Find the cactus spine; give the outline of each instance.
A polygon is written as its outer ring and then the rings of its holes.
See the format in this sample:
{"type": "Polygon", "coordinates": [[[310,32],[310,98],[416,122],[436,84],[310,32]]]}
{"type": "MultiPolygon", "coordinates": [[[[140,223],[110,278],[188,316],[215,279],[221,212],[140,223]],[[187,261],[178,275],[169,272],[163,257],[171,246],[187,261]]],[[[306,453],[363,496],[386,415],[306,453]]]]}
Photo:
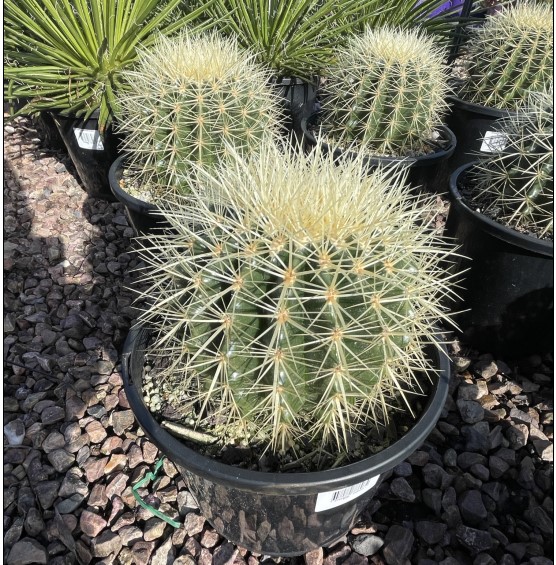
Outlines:
{"type": "Polygon", "coordinates": [[[331,96],[327,101],[326,126],[333,137],[367,146],[376,154],[404,156],[411,152],[426,152],[431,149],[426,142],[432,138],[434,128],[441,124],[442,115],[447,108],[446,97],[449,91],[443,50],[435,47],[434,39],[416,30],[402,30],[385,27],[377,30],[367,28],[363,34],[352,37],[346,48],[339,51],[336,62],[327,74],[326,92],[331,96]]]}
{"type": "Polygon", "coordinates": [[[120,93],[118,117],[121,130],[124,134],[123,150],[129,155],[129,166],[140,182],[152,184],[163,191],[178,190],[183,184],[180,179],[191,171],[193,164],[213,168],[224,157],[226,144],[235,147],[246,156],[256,152],[263,138],[275,131],[279,113],[279,100],[267,84],[270,74],[254,62],[254,56],[239,48],[235,40],[222,38],[215,34],[195,35],[184,32],[176,37],[168,38],[161,36],[153,48],[140,51],[137,69],[123,73],[129,87],[120,93]]]}
{"type": "Polygon", "coordinates": [[[422,349],[431,339],[436,321],[446,317],[441,298],[451,293],[448,277],[440,265],[451,253],[450,246],[421,221],[423,210],[433,206],[432,198],[410,196],[400,172],[377,170],[369,174],[360,158],[337,166],[332,156],[322,156],[319,146],[311,156],[293,155],[280,146],[265,144],[259,156],[247,164],[235,153],[234,162],[210,174],[200,169],[192,187],[192,196],[181,206],[173,205],[167,216],[179,234],[150,237],[148,244],[158,252],[142,251],[152,285],[144,295],[154,301],[142,318],[158,329],[156,351],[172,360],[165,374],[184,391],[196,391],[191,400],[245,429],[263,435],[274,450],[284,449],[305,439],[346,450],[349,434],[369,422],[384,423],[392,407],[404,402],[405,392],[419,390],[417,372],[429,366],[422,349]],[[223,205],[207,201],[208,197],[219,194],[223,205]]]}
{"type": "Polygon", "coordinates": [[[505,147],[481,159],[478,170],[472,177],[477,184],[477,190],[488,203],[487,211],[497,211],[497,220],[506,222],[513,227],[531,231],[542,237],[547,236],[551,237],[553,233],[553,169],[554,165],[553,152],[553,92],[551,87],[548,91],[529,93],[527,100],[513,117],[499,121],[498,129],[505,141],[505,147]]]}
{"type": "Polygon", "coordinates": [[[477,29],[469,41],[468,66],[469,77],[462,90],[461,95],[464,99],[474,103],[502,109],[515,110],[524,99],[528,90],[543,90],[553,79],[553,9],[552,4],[528,1],[502,7],[500,12],[487,18],[485,24],[477,29]]]}

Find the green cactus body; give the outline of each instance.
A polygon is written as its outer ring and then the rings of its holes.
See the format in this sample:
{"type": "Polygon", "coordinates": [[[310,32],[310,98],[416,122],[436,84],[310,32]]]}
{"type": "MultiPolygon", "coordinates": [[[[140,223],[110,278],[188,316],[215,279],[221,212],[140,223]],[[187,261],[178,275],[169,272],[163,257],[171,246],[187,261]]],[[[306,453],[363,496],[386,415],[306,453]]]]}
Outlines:
{"type": "Polygon", "coordinates": [[[365,146],[377,154],[404,156],[411,152],[423,153],[431,149],[426,142],[431,139],[434,129],[440,125],[442,116],[447,107],[445,99],[449,91],[443,51],[434,46],[434,40],[415,30],[408,31],[386,28],[375,30],[369,28],[360,36],[354,36],[347,47],[339,52],[335,63],[327,73],[326,90],[329,96],[326,107],[325,124],[333,137],[365,146]]]}
{"type": "Polygon", "coordinates": [[[503,7],[500,12],[487,18],[485,24],[477,29],[469,42],[468,65],[469,78],[462,89],[461,96],[468,101],[486,106],[504,109],[515,110],[526,96],[526,90],[541,90],[553,80],[553,19],[552,6],[546,3],[527,1],[503,7]]]}
{"type": "Polygon", "coordinates": [[[552,237],[553,229],[553,96],[551,87],[548,91],[529,93],[525,104],[520,107],[514,117],[499,121],[497,129],[506,139],[505,147],[481,159],[478,167],[473,176],[478,191],[488,203],[487,211],[498,210],[498,218],[518,229],[530,230],[538,235],[552,237]]]}
{"type": "Polygon", "coordinates": [[[247,156],[257,151],[262,139],[276,131],[279,113],[279,100],[268,84],[270,74],[254,62],[254,56],[240,49],[234,40],[221,38],[215,34],[191,35],[185,33],[173,38],[161,37],[152,48],[140,52],[136,69],[124,73],[128,87],[118,94],[118,116],[119,130],[124,134],[123,149],[129,157],[128,164],[139,183],[153,184],[155,192],[166,194],[178,191],[185,185],[182,180],[197,164],[211,169],[218,165],[226,154],[226,144],[233,146],[247,156]]]}
{"type": "MultiPolygon", "coordinates": [[[[432,207],[432,198],[409,196],[399,174],[377,170],[368,175],[360,158],[338,165],[331,155],[291,155],[281,147],[265,144],[262,154],[246,165],[235,153],[236,163],[211,174],[199,169],[192,186],[193,193],[183,207],[174,207],[170,218],[179,234],[150,237],[160,254],[146,254],[147,272],[157,280],[148,293],[155,302],[143,317],[158,328],[160,351],[179,359],[171,364],[170,379],[177,366],[184,379],[179,386],[190,391],[193,401],[212,408],[224,418],[264,435],[275,450],[285,449],[304,438],[345,449],[350,433],[364,425],[368,417],[379,423],[388,418],[389,407],[401,401],[408,390],[420,389],[411,369],[428,367],[421,346],[429,342],[438,316],[444,316],[440,298],[450,292],[437,264],[451,254],[450,247],[419,221],[423,208],[432,207]],[[204,203],[202,194],[214,194],[220,191],[224,208],[204,203]],[[186,258],[172,242],[196,239],[186,258]],[[199,216],[203,218],[201,230],[190,227],[199,216]],[[178,262],[184,275],[174,276],[178,262]]],[[[205,408],[197,411],[202,421],[205,408]]]]}

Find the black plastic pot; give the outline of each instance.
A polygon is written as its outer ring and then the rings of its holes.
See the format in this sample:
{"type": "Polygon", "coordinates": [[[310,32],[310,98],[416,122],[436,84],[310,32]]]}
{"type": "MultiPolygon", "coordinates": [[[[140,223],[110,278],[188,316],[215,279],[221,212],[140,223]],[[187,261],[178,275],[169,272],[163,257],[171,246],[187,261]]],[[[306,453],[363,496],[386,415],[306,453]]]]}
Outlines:
{"type": "Polygon", "coordinates": [[[408,433],[383,451],[366,459],[340,468],[308,473],[267,473],[233,467],[203,456],[186,446],[160,426],[145,406],[141,390],[145,348],[149,338],[149,330],[136,326],[128,335],[122,352],[122,371],[126,396],[139,424],[154,444],[175,463],[185,477],[203,515],[223,537],[240,546],[258,553],[276,556],[296,556],[323,546],[331,546],[351,529],[359,516],[374,495],[386,473],[416,450],[426,438],[440,416],[448,393],[450,365],[445,346],[438,342],[438,349],[431,345],[429,354],[436,371],[431,375],[434,382],[423,414],[408,433]]]}
{"type": "Polygon", "coordinates": [[[151,203],[146,202],[134,197],[121,188],[120,183],[122,176],[125,157],[122,155],[115,160],[110,167],[108,174],[110,188],[117,200],[124,204],[125,210],[131,225],[137,235],[147,235],[163,228],[169,228],[170,224],[163,218],[158,207],[151,203]]]}
{"type": "Polygon", "coordinates": [[[48,148],[57,151],[66,151],[66,145],[58,129],[50,112],[42,111],[33,117],[33,121],[44,144],[48,148]]]}
{"type": "Polygon", "coordinates": [[[465,202],[459,189],[473,163],[462,166],[453,173],[450,180],[450,188],[452,200],[444,234],[456,239],[461,246],[460,253],[472,261],[460,258],[454,266],[455,272],[469,269],[463,276],[460,307],[469,309],[454,320],[460,325],[464,341],[482,351],[503,355],[507,358],[516,358],[527,354],[553,351],[554,314],[553,309],[553,242],[526,235],[498,223],[470,208],[465,202]]]}
{"type": "Polygon", "coordinates": [[[281,77],[276,79],[271,83],[283,100],[284,120],[283,126],[286,134],[293,134],[298,140],[302,140],[302,135],[301,121],[315,112],[315,105],[317,102],[317,93],[318,77],[315,77],[314,82],[310,83],[296,77],[281,77]]]}
{"type": "Polygon", "coordinates": [[[108,179],[108,172],[111,165],[118,156],[119,137],[113,131],[110,125],[102,136],[98,128],[98,111],[86,120],[72,116],[64,116],[58,113],[53,113],[52,116],[63,140],[85,190],[91,197],[114,201],[115,199],[110,189],[108,179]]]}
{"type": "Polygon", "coordinates": [[[452,109],[446,120],[447,125],[454,133],[457,139],[457,148],[448,161],[450,173],[462,165],[476,160],[479,155],[489,153],[488,143],[483,140],[493,130],[494,122],[499,119],[510,116],[513,112],[483,106],[465,101],[455,96],[449,96],[448,100],[452,109]]]}
{"type": "MultiPolygon", "coordinates": [[[[395,165],[403,162],[409,166],[408,181],[413,187],[419,187],[428,192],[438,193],[446,191],[445,183],[438,177],[441,166],[453,153],[456,147],[456,138],[451,130],[445,126],[439,126],[438,132],[440,136],[439,147],[435,152],[422,156],[401,158],[397,157],[366,157],[364,161],[370,170],[379,166],[395,165]]],[[[302,120],[302,129],[306,146],[313,147],[317,144],[317,140],[311,129],[318,123],[319,115],[314,113],[309,119],[302,120]]],[[[355,157],[356,153],[343,151],[339,148],[331,148],[328,144],[323,142],[322,149],[325,154],[332,151],[335,158],[340,158],[344,156],[355,157]]]]}

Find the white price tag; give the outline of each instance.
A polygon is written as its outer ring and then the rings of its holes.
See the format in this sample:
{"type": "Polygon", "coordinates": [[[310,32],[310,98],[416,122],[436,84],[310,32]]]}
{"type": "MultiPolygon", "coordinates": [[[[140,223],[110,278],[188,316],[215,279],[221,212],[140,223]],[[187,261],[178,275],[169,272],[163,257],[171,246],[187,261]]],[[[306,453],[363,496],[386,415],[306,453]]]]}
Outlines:
{"type": "Polygon", "coordinates": [[[485,152],[492,153],[501,151],[505,149],[507,141],[507,137],[504,133],[496,131],[487,131],[484,136],[480,149],[481,152],[485,152]]]}
{"type": "Polygon", "coordinates": [[[99,132],[96,130],[84,129],[78,128],[74,128],[74,132],[77,142],[79,146],[84,149],[95,150],[103,150],[104,148],[99,132]]]}
{"type": "Polygon", "coordinates": [[[341,489],[318,494],[315,508],[315,512],[319,512],[340,506],[350,501],[355,499],[369,490],[378,482],[380,475],[377,475],[357,484],[341,489]]]}

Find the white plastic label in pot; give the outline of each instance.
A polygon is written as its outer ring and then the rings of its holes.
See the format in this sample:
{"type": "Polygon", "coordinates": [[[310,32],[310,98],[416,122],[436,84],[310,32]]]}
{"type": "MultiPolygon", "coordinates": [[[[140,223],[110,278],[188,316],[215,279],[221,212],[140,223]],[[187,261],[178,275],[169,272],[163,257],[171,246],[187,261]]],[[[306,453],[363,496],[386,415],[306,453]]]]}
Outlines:
{"type": "Polygon", "coordinates": [[[315,508],[315,512],[319,512],[340,506],[350,501],[355,499],[369,490],[378,482],[380,475],[377,475],[354,485],[337,490],[318,494],[315,508]]]}
{"type": "Polygon", "coordinates": [[[481,152],[485,152],[492,153],[501,151],[505,149],[507,142],[507,137],[504,133],[496,131],[487,131],[484,136],[480,149],[481,152]]]}
{"type": "Polygon", "coordinates": [[[104,148],[100,134],[97,130],[74,128],[74,133],[78,144],[80,148],[92,150],[104,150],[104,148]]]}

